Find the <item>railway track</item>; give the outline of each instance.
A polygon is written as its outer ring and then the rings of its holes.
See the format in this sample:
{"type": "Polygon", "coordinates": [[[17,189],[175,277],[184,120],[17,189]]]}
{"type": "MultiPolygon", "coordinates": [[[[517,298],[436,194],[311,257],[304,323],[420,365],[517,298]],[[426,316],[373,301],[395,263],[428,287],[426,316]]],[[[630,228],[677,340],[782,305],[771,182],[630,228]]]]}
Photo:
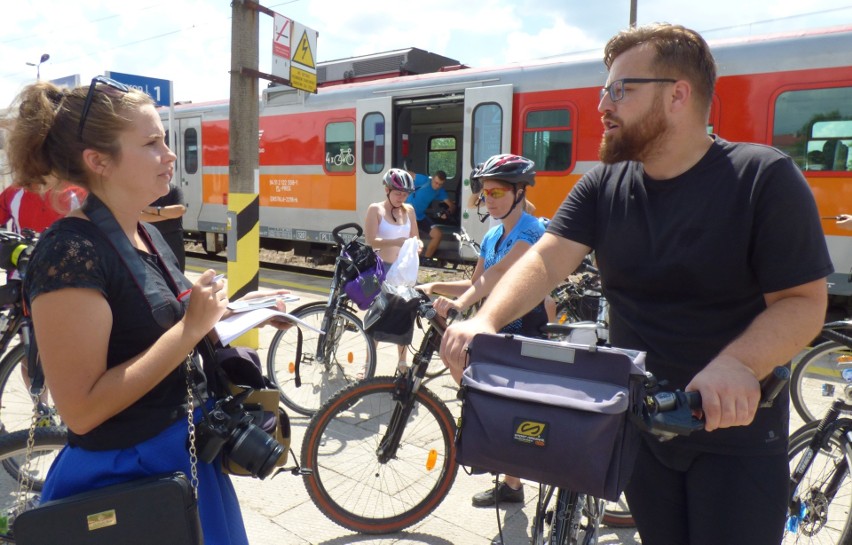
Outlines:
{"type": "MultiPolygon", "coordinates": [[[[260,260],[260,266],[265,269],[303,274],[313,276],[331,278],[333,274],[333,269],[309,264],[300,265],[300,264],[289,262],[282,262],[273,258],[273,260],[260,260]]],[[[204,260],[223,263],[228,261],[226,256],[217,254],[213,255],[203,251],[193,251],[187,248],[185,256],[204,260]]]]}

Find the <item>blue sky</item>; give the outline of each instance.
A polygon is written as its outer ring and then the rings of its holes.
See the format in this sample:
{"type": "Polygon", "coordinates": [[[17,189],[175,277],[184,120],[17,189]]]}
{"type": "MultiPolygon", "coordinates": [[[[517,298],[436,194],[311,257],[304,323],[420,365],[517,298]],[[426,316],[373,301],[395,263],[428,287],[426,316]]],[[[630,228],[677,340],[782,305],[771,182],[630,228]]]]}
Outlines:
{"type": "MultiPolygon", "coordinates": [[[[0,41],[0,109],[9,104],[21,87],[36,78],[36,68],[25,63],[37,62],[44,52],[51,58],[40,67],[41,77],[46,80],[78,74],[84,83],[96,75],[111,70],[174,81],[175,100],[203,101],[227,98],[229,88],[231,7],[229,0],[138,0],[129,3],[110,0],[19,0],[4,7],[4,31],[0,41]]],[[[316,60],[323,61],[414,46],[453,58],[471,66],[485,66],[527,60],[563,53],[599,50],[610,36],[629,24],[629,0],[435,0],[404,2],[396,0],[264,0],[260,3],[319,32],[316,60]]],[[[638,0],[638,23],[666,21],[683,24],[702,32],[708,40],[808,29],[852,23],[851,0],[775,0],[719,0],[697,3],[674,0],[638,0]]],[[[271,71],[272,19],[260,14],[260,71],[271,71]]]]}

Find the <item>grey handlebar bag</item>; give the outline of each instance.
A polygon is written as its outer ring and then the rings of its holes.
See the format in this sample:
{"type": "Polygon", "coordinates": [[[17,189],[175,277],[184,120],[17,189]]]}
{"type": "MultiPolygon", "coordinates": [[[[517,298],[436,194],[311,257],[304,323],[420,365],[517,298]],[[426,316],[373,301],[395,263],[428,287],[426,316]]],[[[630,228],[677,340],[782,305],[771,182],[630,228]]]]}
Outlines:
{"type": "Polygon", "coordinates": [[[631,413],[642,403],[645,353],[506,335],[479,334],[470,343],[469,362],[461,380],[462,412],[456,438],[456,457],[459,464],[557,486],[613,501],[621,494],[630,476],[640,440],[638,428],[631,422],[631,413]]]}

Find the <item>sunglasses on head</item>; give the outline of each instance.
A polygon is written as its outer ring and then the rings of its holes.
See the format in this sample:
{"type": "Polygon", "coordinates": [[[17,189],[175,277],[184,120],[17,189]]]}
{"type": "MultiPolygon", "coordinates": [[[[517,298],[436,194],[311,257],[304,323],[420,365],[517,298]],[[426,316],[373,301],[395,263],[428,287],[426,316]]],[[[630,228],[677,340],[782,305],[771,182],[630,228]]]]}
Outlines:
{"type": "Polygon", "coordinates": [[[130,91],[129,87],[122,83],[110,78],[103,76],[96,76],[91,81],[81,114],[78,132],[78,137],[82,142],[83,133],[85,125],[91,106],[96,88],[98,84],[103,84],[122,92],[126,93],[130,91]]]}
{"type": "Polygon", "coordinates": [[[505,195],[511,190],[503,188],[492,188],[490,189],[482,189],[481,194],[480,193],[481,198],[490,197],[497,199],[501,198],[505,195]]]}

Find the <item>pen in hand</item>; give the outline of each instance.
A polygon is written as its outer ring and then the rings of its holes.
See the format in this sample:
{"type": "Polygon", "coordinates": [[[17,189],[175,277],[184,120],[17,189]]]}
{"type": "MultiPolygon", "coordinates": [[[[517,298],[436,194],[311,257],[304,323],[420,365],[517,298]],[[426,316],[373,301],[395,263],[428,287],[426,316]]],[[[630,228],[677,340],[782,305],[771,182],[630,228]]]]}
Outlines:
{"type": "MultiPolygon", "coordinates": [[[[177,297],[178,301],[182,302],[188,299],[191,293],[192,289],[191,288],[181,292],[177,297]]],[[[211,283],[212,284],[216,282],[225,278],[226,274],[217,274],[213,279],[211,283]]]]}

